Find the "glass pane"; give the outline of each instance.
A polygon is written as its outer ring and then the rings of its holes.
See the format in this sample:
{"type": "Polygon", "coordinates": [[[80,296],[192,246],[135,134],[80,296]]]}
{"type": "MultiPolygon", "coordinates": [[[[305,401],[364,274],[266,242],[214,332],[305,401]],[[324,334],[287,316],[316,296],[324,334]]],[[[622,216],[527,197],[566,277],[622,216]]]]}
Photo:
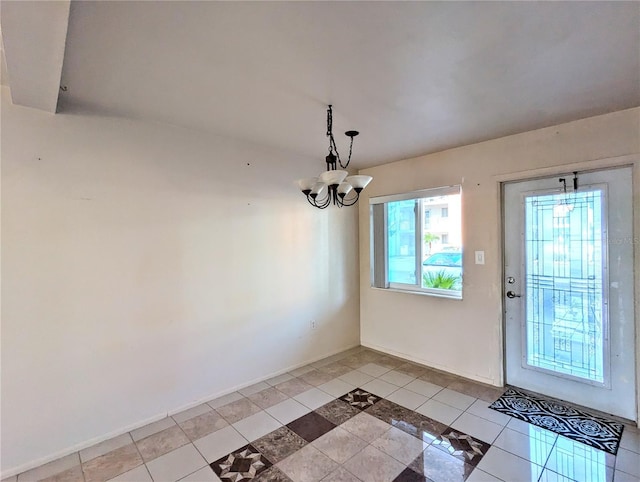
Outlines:
{"type": "Polygon", "coordinates": [[[604,352],[603,265],[604,259],[602,235],[606,221],[603,217],[603,194],[601,189],[577,193],[527,196],[525,200],[525,237],[526,267],[525,286],[526,314],[526,359],[528,365],[600,383],[604,382],[604,352]]]}
{"type": "Polygon", "coordinates": [[[403,201],[391,202],[387,203],[387,227],[388,279],[390,283],[401,283],[416,284],[416,230],[415,207],[418,201],[414,199],[403,201]]]}
{"type": "Polygon", "coordinates": [[[462,291],[462,248],[461,225],[461,197],[459,193],[451,195],[423,198],[422,203],[425,222],[423,228],[422,238],[423,242],[422,283],[422,288],[462,291]]]}

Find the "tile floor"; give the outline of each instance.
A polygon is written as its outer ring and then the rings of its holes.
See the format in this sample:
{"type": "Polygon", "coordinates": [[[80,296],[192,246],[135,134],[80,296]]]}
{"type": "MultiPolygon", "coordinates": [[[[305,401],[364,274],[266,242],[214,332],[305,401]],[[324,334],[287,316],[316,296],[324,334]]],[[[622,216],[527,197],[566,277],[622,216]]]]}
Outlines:
{"type": "Polygon", "coordinates": [[[432,481],[583,482],[640,481],[640,430],[626,426],[617,458],[487,408],[502,390],[458,378],[363,348],[357,348],[246,388],[8,479],[2,482],[50,481],[65,482],[119,481],[123,482],[292,481],[355,481],[432,481]]]}

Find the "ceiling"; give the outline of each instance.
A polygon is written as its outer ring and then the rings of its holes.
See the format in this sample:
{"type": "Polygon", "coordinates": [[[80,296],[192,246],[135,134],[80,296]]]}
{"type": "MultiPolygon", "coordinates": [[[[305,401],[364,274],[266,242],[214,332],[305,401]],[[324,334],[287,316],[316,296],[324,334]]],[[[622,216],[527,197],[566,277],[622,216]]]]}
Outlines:
{"type": "Polygon", "coordinates": [[[326,104],[333,104],[338,147],[344,152],[349,146],[343,132],[352,128],[361,132],[354,145],[354,167],[361,168],[640,105],[640,2],[134,2],[71,2],[61,83],[67,90],[59,94],[58,111],[110,115],[167,123],[226,137],[283,153],[287,161],[316,158],[318,171],[326,154],[326,104]]]}

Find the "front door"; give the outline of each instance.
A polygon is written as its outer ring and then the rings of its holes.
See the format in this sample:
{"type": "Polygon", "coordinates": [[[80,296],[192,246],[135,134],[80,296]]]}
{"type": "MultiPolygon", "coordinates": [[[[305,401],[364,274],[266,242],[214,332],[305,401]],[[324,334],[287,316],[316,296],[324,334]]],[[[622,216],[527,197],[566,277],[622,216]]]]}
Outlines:
{"type": "Polygon", "coordinates": [[[635,369],[632,171],[629,167],[503,184],[504,235],[504,267],[506,378],[508,384],[523,388],[629,419],[636,420],[635,369]]]}

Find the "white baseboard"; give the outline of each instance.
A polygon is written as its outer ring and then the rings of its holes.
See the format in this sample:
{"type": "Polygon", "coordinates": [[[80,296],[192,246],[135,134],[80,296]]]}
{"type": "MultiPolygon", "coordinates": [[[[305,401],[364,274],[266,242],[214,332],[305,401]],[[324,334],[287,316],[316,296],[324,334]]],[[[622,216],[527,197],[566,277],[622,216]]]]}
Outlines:
{"type": "Polygon", "coordinates": [[[187,403],[153,416],[102,435],[82,442],[49,455],[18,466],[5,470],[0,473],[0,479],[5,479],[19,474],[53,461],[123,434],[127,433],[164,418],[181,412],[228,394],[307,365],[361,345],[356,343],[291,366],[286,368],[235,386],[229,389],[217,392],[197,400],[187,403]]]}
{"type": "Polygon", "coordinates": [[[398,352],[369,342],[361,341],[362,346],[407,360],[429,367],[457,376],[462,377],[497,387],[503,387],[494,380],[479,376],[478,375],[465,372],[452,372],[448,367],[436,364],[402,352],[398,352]]]}

